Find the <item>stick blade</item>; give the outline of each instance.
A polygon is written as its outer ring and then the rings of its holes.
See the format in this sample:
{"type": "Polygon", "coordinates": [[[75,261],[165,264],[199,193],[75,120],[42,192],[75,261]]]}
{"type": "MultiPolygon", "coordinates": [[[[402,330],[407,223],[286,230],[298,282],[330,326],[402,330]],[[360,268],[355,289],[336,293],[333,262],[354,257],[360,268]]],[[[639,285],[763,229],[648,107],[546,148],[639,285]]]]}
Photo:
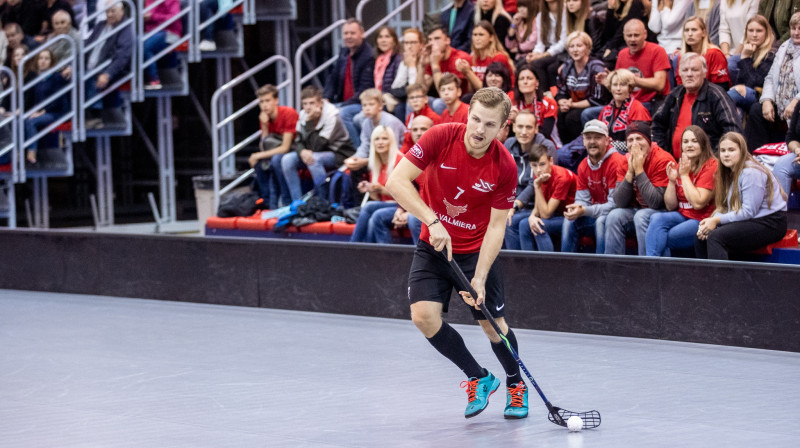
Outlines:
{"type": "Polygon", "coordinates": [[[592,429],[598,427],[601,422],[601,417],[599,412],[595,410],[584,412],[574,412],[559,408],[554,406],[548,416],[548,418],[551,422],[560,426],[567,427],[567,420],[573,416],[577,416],[581,418],[583,422],[583,429],[592,429]]]}

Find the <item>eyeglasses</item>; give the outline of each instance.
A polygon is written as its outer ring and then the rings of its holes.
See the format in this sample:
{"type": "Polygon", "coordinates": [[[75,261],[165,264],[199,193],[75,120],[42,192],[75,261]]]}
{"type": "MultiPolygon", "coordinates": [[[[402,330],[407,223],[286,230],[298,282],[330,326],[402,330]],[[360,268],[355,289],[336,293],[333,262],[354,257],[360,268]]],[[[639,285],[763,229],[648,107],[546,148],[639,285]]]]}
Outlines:
{"type": "Polygon", "coordinates": [[[403,41],[403,44],[406,45],[418,44],[421,42],[417,41],[403,41]]]}

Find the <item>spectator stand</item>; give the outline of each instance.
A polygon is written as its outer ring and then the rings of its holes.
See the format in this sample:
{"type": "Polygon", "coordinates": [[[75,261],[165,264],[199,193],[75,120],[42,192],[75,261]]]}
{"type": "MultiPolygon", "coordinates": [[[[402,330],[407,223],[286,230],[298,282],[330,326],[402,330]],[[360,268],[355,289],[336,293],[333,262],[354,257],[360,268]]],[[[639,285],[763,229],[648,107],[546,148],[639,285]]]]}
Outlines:
{"type": "Polygon", "coordinates": [[[221,189],[221,177],[231,178],[235,176],[235,154],[252,143],[258,141],[261,133],[260,129],[234,144],[233,124],[235,120],[244,116],[250,111],[258,107],[258,98],[254,99],[236,111],[225,115],[227,111],[232,111],[233,106],[232,93],[234,88],[244,82],[252,80],[256,75],[273,66],[281,67],[287,75],[285,80],[277,84],[277,88],[284,94],[288,96],[287,104],[294,104],[293,89],[293,69],[288,58],[278,55],[274,55],[238,76],[215,91],[212,97],[211,105],[213,184],[214,195],[213,210],[217,210],[220,202],[220,197],[251,177],[255,169],[250,169],[221,189]]]}
{"type": "MultiPolygon", "coordinates": [[[[155,219],[158,225],[175,223],[177,219],[176,192],[176,183],[173,152],[172,96],[185,96],[189,95],[188,62],[197,62],[194,58],[196,41],[194,26],[196,22],[194,15],[199,13],[196,1],[181,3],[180,12],[149,32],[145,34],[143,20],[138,21],[137,46],[136,52],[138,60],[138,82],[132,93],[136,101],[142,98],[155,98],[157,103],[157,160],[159,176],[160,207],[154,209],[155,219]],[[144,60],[144,47],[145,41],[175,22],[183,20],[183,35],[164,49],[147,60],[144,60]],[[178,59],[178,68],[159,69],[159,75],[163,88],[156,90],[144,90],[144,70],[174,52],[178,59]]],[[[156,1],[145,8],[145,0],[138,0],[138,10],[143,17],[166,0],[156,1]]],[[[149,147],[152,147],[145,132],[141,134],[149,147]]]]}
{"type": "MultiPolygon", "coordinates": [[[[369,36],[382,26],[388,23],[396,32],[398,36],[402,36],[403,29],[413,27],[417,28],[421,27],[425,12],[424,0],[408,0],[401,3],[400,0],[388,0],[385,2],[386,8],[386,14],[379,22],[365,30],[365,37],[369,36]],[[404,20],[402,13],[408,8],[408,20],[404,20]]],[[[364,10],[373,0],[360,0],[356,8],[355,18],[363,24],[365,23],[364,10]]]]}
{"type": "MultiPolygon", "coordinates": [[[[137,67],[138,60],[137,53],[138,47],[134,46],[131,56],[130,72],[91,97],[82,83],[81,92],[86,109],[117,90],[121,93],[123,121],[118,123],[105,123],[102,128],[91,129],[81,126],[79,131],[83,139],[94,138],[96,143],[96,159],[95,166],[90,168],[97,180],[97,194],[90,196],[95,227],[106,227],[114,224],[113,183],[110,137],[132,136],[132,123],[131,102],[133,94],[131,87],[139,84],[140,72],[137,67]]],[[[134,13],[129,17],[124,19],[113,31],[94,42],[83,47],[84,56],[90,54],[97,47],[101,47],[114,35],[127,29],[134,30],[138,29],[136,22],[139,16],[134,13]]],[[[82,79],[92,82],[96,75],[103,72],[111,63],[111,58],[99,62],[93,70],[86,72],[86,58],[82,57],[78,60],[82,79]]],[[[116,5],[109,5],[105,9],[97,11],[84,20],[81,26],[81,35],[87,36],[87,24],[94,20],[99,21],[105,16],[106,10],[116,5]]],[[[120,0],[128,11],[137,11],[131,0],[120,0]]],[[[79,111],[81,123],[85,123],[85,107],[79,111]]]]}
{"type": "MultiPolygon", "coordinates": [[[[290,22],[297,20],[297,5],[295,0],[263,0],[259,2],[252,0],[252,7],[258,21],[268,21],[273,23],[274,34],[275,54],[282,55],[288,57],[292,54],[291,49],[292,35],[290,26],[290,22]]],[[[291,79],[290,73],[284,70],[284,66],[280,63],[277,67],[277,79],[291,79]]],[[[284,90],[280,90],[279,102],[293,107],[296,106],[289,101],[289,97],[284,90]]]]}
{"type": "Polygon", "coordinates": [[[80,76],[78,63],[79,45],[68,35],[58,35],[35,49],[23,58],[19,66],[17,77],[19,87],[17,90],[19,111],[18,128],[20,155],[23,159],[18,166],[20,183],[31,177],[33,184],[33,211],[26,203],[29,227],[49,228],[49,220],[48,177],[71,177],[74,171],[72,141],[81,141],[79,130],[79,112],[83,107],[80,91],[80,76]],[[36,59],[43,50],[50,49],[60,41],[67,41],[70,47],[70,56],[58,62],[44,73],[40,74],[27,84],[23,76],[23,67],[36,59]],[[25,136],[25,121],[38,111],[65,95],[70,95],[70,110],[33,136],[25,136]],[[63,70],[69,66],[72,75],[64,87],[39,103],[31,105],[25,104],[25,93],[46,80],[49,75],[63,70]],[[38,152],[40,156],[47,152],[57,160],[55,163],[44,163],[44,157],[39,157],[43,161],[40,167],[27,169],[24,160],[25,149],[35,142],[39,142],[52,131],[58,134],[59,148],[39,148],[38,152]]]}
{"type": "Polygon", "coordinates": [[[4,90],[0,91],[0,103],[7,104],[8,108],[0,117],[0,158],[8,156],[10,163],[6,165],[0,165],[0,218],[6,218],[8,228],[16,228],[17,219],[16,214],[15,183],[25,182],[20,177],[20,164],[24,164],[24,155],[19,152],[19,135],[17,101],[16,88],[17,90],[16,76],[8,67],[2,66],[0,70],[0,76],[7,78],[8,83],[4,90]]]}
{"type": "MultiPolygon", "coordinates": [[[[242,26],[255,24],[255,15],[251,13],[253,0],[230,0],[219,2],[219,10],[212,16],[204,20],[199,12],[193,15],[195,33],[193,33],[194,45],[191,46],[193,54],[192,61],[198,61],[204,58],[216,58],[229,64],[231,57],[244,58],[244,43],[242,26]],[[234,30],[216,30],[214,34],[217,51],[200,51],[200,44],[203,31],[214,25],[219,20],[228,15],[232,16],[234,24],[234,30]]],[[[228,76],[225,82],[230,79],[230,69],[228,66],[228,76]]],[[[218,64],[217,74],[219,79],[220,72],[219,68],[221,64],[218,64]]]]}

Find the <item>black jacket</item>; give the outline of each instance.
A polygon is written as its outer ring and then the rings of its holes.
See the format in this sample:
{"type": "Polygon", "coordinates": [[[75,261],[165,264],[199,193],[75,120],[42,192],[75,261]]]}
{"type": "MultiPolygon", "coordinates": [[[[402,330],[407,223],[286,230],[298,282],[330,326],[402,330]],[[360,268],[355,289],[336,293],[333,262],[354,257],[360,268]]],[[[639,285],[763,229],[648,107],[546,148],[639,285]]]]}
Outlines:
{"type": "Polygon", "coordinates": [[[365,41],[354,53],[352,59],[351,75],[353,80],[354,96],[344,103],[343,97],[345,73],[350,50],[347,48],[343,48],[333,68],[326,79],[323,94],[324,98],[328,99],[332,103],[356,104],[360,102],[359,96],[364,90],[374,87],[374,66],[375,62],[374,51],[370,45],[365,41]]]}
{"type": "MultiPolygon", "coordinates": [[[[714,153],[718,151],[718,143],[722,135],[730,131],[742,132],[740,121],[735,106],[725,90],[705,79],[692,108],[692,118],[691,123],[703,129],[709,137],[714,153]]],[[[686,90],[684,86],[680,85],[670,92],[665,99],[664,103],[653,117],[652,130],[653,141],[657,143],[660,147],[672,154],[672,140],[677,124],[682,103],[686,90]]]]}
{"type": "MultiPolygon", "coordinates": [[[[98,65],[109,59],[111,60],[111,64],[101,73],[107,73],[112,83],[130,72],[131,56],[133,48],[133,34],[130,26],[126,26],[123,30],[117,32],[117,27],[113,28],[116,33],[109,36],[102,46],[100,56],[98,61],[98,65]]],[[[101,35],[106,25],[105,20],[95,25],[92,33],[86,45],[94,43],[101,35]]],[[[93,50],[89,50],[85,55],[88,61],[90,54],[93,50]]]]}

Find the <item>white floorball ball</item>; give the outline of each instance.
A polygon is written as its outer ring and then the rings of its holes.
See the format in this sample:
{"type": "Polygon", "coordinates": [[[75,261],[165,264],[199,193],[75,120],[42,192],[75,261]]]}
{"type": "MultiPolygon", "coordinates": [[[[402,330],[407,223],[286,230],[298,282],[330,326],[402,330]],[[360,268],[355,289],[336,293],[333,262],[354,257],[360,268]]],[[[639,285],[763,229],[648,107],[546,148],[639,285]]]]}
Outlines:
{"type": "Polygon", "coordinates": [[[578,432],[582,430],[583,424],[583,420],[578,416],[571,416],[567,421],[567,426],[569,431],[572,432],[578,432]]]}

